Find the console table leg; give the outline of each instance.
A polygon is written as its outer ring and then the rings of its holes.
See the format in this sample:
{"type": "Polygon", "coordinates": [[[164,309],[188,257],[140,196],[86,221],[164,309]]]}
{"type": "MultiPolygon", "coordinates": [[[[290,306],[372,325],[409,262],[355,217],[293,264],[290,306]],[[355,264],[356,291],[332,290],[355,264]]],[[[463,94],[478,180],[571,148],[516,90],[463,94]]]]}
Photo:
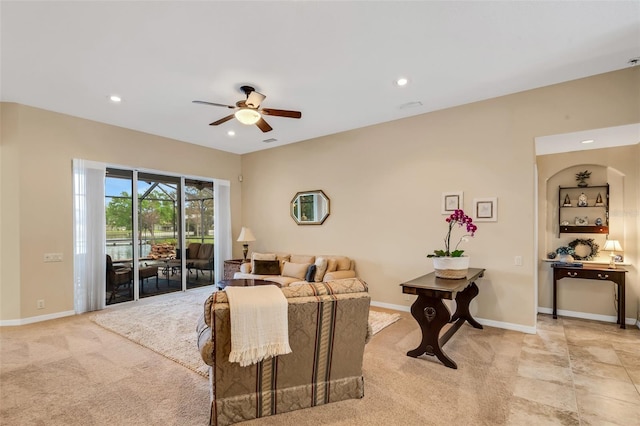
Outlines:
{"type": "Polygon", "coordinates": [[[446,366],[450,368],[457,369],[457,364],[443,352],[439,340],[439,336],[441,329],[450,321],[450,312],[440,298],[419,295],[411,308],[411,313],[420,326],[422,333],[422,340],[419,346],[415,349],[407,352],[407,356],[414,357],[414,358],[424,354],[435,356],[446,366]]]}
{"type": "Polygon", "coordinates": [[[471,315],[469,308],[471,300],[479,294],[479,290],[475,282],[472,282],[466,289],[456,294],[456,310],[450,321],[450,322],[454,322],[461,318],[465,320],[475,328],[483,329],[483,326],[476,321],[471,315]]]}
{"type": "Polygon", "coordinates": [[[553,291],[552,310],[552,315],[553,319],[557,319],[557,281],[556,272],[554,269],[553,287],[553,291]]]}

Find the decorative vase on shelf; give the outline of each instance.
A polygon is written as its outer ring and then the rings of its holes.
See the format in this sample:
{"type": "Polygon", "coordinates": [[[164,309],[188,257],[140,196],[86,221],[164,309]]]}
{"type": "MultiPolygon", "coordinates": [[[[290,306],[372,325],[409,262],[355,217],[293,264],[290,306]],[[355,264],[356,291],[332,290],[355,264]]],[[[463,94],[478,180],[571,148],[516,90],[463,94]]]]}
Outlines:
{"type": "Polygon", "coordinates": [[[557,259],[559,262],[566,263],[570,263],[574,262],[574,259],[572,255],[568,254],[559,254],[557,259]]]}
{"type": "Polygon", "coordinates": [[[577,202],[578,207],[586,207],[588,206],[588,202],[586,194],[583,191],[578,198],[578,204],[577,202]]]}
{"type": "Polygon", "coordinates": [[[466,256],[459,257],[432,257],[435,274],[437,278],[454,279],[462,279],[466,278],[468,272],[470,257],[466,256]]]}

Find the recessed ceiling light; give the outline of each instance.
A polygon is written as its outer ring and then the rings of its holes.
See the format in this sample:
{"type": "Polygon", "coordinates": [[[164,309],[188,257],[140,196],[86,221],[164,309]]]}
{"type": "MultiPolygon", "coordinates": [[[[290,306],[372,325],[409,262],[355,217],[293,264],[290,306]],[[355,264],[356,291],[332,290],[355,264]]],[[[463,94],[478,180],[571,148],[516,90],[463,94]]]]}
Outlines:
{"type": "Polygon", "coordinates": [[[228,136],[235,136],[235,131],[231,130],[230,129],[227,133],[228,136]]]}
{"type": "Polygon", "coordinates": [[[408,83],[408,79],[406,78],[400,78],[396,80],[396,85],[401,87],[407,85],[408,83]]]}
{"type": "Polygon", "coordinates": [[[594,142],[594,140],[592,139],[588,139],[590,140],[582,140],[581,143],[584,144],[589,144],[594,142]]]}
{"type": "Polygon", "coordinates": [[[109,100],[115,103],[118,103],[122,101],[122,98],[120,96],[116,95],[110,95],[109,98],[109,100]]]}

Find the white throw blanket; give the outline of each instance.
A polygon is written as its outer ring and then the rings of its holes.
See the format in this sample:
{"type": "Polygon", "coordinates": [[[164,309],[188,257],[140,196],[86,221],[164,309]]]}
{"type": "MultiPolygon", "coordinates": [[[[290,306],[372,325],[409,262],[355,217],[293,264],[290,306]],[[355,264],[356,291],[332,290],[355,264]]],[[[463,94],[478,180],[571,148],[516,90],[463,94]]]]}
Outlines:
{"type": "Polygon", "coordinates": [[[231,331],[231,349],[229,357],[229,362],[238,362],[242,367],[257,363],[266,358],[289,353],[291,352],[288,337],[288,303],[280,288],[274,285],[263,285],[265,286],[241,287],[226,286],[225,290],[228,298],[230,311],[231,331]]]}

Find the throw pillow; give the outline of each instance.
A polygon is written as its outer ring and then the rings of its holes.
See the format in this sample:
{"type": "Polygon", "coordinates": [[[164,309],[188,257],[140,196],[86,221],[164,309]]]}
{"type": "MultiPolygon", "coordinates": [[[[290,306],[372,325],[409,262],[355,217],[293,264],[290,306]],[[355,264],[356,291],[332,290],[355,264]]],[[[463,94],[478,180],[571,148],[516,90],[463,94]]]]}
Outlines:
{"type": "Polygon", "coordinates": [[[337,260],[333,258],[329,258],[331,259],[328,259],[328,265],[326,273],[327,272],[333,272],[337,270],[337,260]]]}
{"type": "Polygon", "coordinates": [[[274,253],[262,253],[254,252],[252,253],[251,262],[251,271],[255,271],[255,260],[276,260],[276,254],[274,253]]]}
{"type": "Polygon", "coordinates": [[[335,258],[337,263],[336,270],[338,271],[349,270],[351,266],[351,260],[347,257],[341,256],[335,258]]]}
{"type": "Polygon", "coordinates": [[[314,263],[315,261],[315,256],[311,255],[291,255],[289,261],[293,263],[303,264],[308,263],[306,264],[314,263]]]}
{"type": "Polygon", "coordinates": [[[301,280],[304,280],[308,268],[310,264],[306,263],[304,264],[300,264],[289,262],[284,262],[282,273],[281,275],[283,276],[297,278],[301,280]]]}
{"type": "Polygon", "coordinates": [[[316,265],[315,264],[311,264],[308,268],[305,277],[305,281],[310,282],[314,282],[316,269],[316,265]]]}
{"type": "Polygon", "coordinates": [[[260,275],[280,275],[280,262],[277,260],[254,260],[255,268],[253,271],[253,274],[260,275]]]}
{"type": "Polygon", "coordinates": [[[327,259],[323,257],[318,257],[316,260],[315,264],[316,268],[316,271],[314,279],[315,282],[322,282],[322,280],[326,272],[328,264],[327,259]]]}

